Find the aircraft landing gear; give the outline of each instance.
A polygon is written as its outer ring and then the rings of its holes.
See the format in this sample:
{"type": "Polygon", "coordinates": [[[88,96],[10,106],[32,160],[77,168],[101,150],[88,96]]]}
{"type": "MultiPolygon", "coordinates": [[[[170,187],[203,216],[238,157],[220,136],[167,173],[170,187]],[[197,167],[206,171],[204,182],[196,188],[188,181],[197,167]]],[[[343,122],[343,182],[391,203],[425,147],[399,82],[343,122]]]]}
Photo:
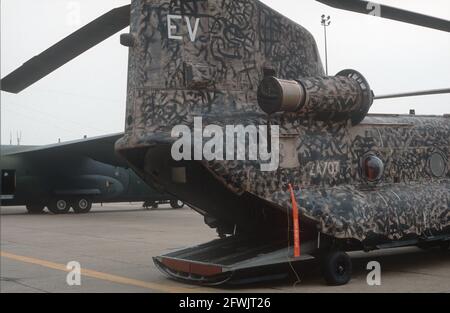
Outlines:
{"type": "Polygon", "coordinates": [[[172,200],[156,201],[148,200],[143,203],[143,208],[147,209],[148,210],[154,210],[158,209],[159,205],[162,204],[170,204],[171,208],[175,209],[179,209],[183,208],[185,204],[182,201],[178,200],[172,200]]]}
{"type": "Polygon", "coordinates": [[[80,199],[76,199],[73,203],[73,209],[75,213],[80,214],[84,214],[89,213],[92,207],[92,203],[89,199],[85,198],[78,198],[80,199]]]}
{"type": "Polygon", "coordinates": [[[45,207],[45,205],[41,205],[31,204],[25,206],[29,214],[42,214],[45,207]]]}
{"type": "Polygon", "coordinates": [[[145,201],[143,205],[144,208],[148,210],[153,210],[158,208],[158,203],[155,201],[145,201]]]}
{"type": "Polygon", "coordinates": [[[54,214],[64,214],[68,212],[70,209],[71,207],[70,202],[64,199],[59,199],[53,201],[47,206],[50,212],[51,212],[54,214]]]}
{"type": "Polygon", "coordinates": [[[178,200],[172,200],[171,199],[170,204],[173,209],[180,209],[184,207],[184,203],[182,201],[178,200]]]}
{"type": "Polygon", "coordinates": [[[321,258],[321,265],[322,273],[328,285],[333,286],[339,286],[347,284],[351,280],[352,270],[352,262],[349,256],[345,252],[341,251],[331,251],[324,254],[321,258]]]}

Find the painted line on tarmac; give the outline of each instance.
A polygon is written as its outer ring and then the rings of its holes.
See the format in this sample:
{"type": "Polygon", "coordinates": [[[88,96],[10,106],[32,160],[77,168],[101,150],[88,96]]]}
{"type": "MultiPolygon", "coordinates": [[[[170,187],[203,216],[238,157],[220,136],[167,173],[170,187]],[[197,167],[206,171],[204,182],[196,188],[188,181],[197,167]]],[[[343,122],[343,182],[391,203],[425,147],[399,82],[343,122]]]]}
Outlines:
{"type": "MultiPolygon", "coordinates": [[[[185,287],[170,286],[162,284],[142,281],[124,277],[97,271],[81,268],[81,275],[87,277],[120,284],[138,287],[147,289],[158,292],[175,293],[183,293],[208,292],[204,289],[184,288],[185,287]]],[[[0,256],[8,259],[36,265],[65,272],[70,272],[70,270],[66,268],[66,265],[60,263],[56,263],[40,259],[12,254],[0,250],[0,256]]]]}

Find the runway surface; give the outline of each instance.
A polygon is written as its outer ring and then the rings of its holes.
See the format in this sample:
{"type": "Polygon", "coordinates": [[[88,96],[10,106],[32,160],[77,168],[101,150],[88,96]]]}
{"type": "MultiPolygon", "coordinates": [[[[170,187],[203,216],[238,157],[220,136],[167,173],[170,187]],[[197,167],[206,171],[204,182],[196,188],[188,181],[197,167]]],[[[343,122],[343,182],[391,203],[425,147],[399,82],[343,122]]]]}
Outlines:
{"type": "Polygon", "coordinates": [[[216,234],[204,224],[201,216],[187,208],[175,210],[164,207],[158,210],[150,211],[142,209],[140,204],[114,204],[102,206],[96,205],[91,213],[83,215],[70,214],[66,215],[28,215],[23,207],[2,208],[0,217],[1,235],[0,291],[4,293],[13,292],[130,292],[146,293],[157,292],[173,292],[177,293],[192,292],[306,292],[450,292],[450,253],[443,254],[437,250],[423,251],[417,248],[406,248],[381,251],[370,253],[351,253],[355,267],[352,281],[348,285],[339,287],[329,287],[324,284],[317,266],[313,261],[303,272],[299,272],[301,283],[295,284],[295,278],[237,287],[209,288],[182,284],[169,279],[156,269],[151,258],[174,250],[206,242],[216,238],[216,234]],[[68,273],[66,266],[71,261],[77,261],[82,267],[81,286],[69,286],[66,281],[68,273]],[[369,261],[378,261],[381,265],[381,286],[368,286],[366,278],[369,271],[365,269],[369,261]]]}

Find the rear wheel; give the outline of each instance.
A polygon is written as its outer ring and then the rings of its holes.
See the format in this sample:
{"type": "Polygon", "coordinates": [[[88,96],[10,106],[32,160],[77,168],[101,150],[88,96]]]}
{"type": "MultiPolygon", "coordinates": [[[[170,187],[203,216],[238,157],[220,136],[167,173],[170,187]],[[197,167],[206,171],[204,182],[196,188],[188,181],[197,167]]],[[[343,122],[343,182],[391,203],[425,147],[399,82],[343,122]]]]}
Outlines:
{"type": "Polygon", "coordinates": [[[26,205],[26,208],[29,214],[39,214],[43,213],[43,211],[45,207],[44,205],[39,205],[34,204],[30,205],[26,205]]]}
{"type": "Polygon", "coordinates": [[[179,209],[184,207],[184,203],[182,201],[178,200],[172,200],[171,199],[170,204],[173,209],[179,209]]]}
{"type": "Polygon", "coordinates": [[[71,206],[69,202],[70,201],[68,201],[64,199],[58,199],[60,200],[55,200],[51,202],[48,206],[49,211],[53,213],[54,214],[65,214],[69,211],[71,206]]]}
{"type": "Polygon", "coordinates": [[[80,214],[84,214],[89,213],[92,207],[92,203],[89,199],[85,198],[81,198],[74,201],[73,205],[73,209],[75,213],[80,214]]]}
{"type": "Polygon", "coordinates": [[[335,286],[345,285],[350,281],[352,273],[352,263],[350,258],[345,252],[339,251],[332,251],[325,254],[322,258],[321,262],[322,272],[325,279],[328,285],[335,286]]]}

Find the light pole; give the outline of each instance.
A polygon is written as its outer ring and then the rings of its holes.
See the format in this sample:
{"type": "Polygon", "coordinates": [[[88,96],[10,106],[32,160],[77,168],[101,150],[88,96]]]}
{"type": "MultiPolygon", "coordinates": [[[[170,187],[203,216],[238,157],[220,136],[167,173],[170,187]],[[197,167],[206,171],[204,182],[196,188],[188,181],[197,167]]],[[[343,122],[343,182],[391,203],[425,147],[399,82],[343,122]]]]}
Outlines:
{"type": "Polygon", "coordinates": [[[321,23],[324,28],[325,46],[325,54],[326,70],[326,74],[328,77],[328,59],[327,40],[327,27],[330,26],[331,22],[331,18],[330,16],[322,15],[321,18],[321,23]]]}

